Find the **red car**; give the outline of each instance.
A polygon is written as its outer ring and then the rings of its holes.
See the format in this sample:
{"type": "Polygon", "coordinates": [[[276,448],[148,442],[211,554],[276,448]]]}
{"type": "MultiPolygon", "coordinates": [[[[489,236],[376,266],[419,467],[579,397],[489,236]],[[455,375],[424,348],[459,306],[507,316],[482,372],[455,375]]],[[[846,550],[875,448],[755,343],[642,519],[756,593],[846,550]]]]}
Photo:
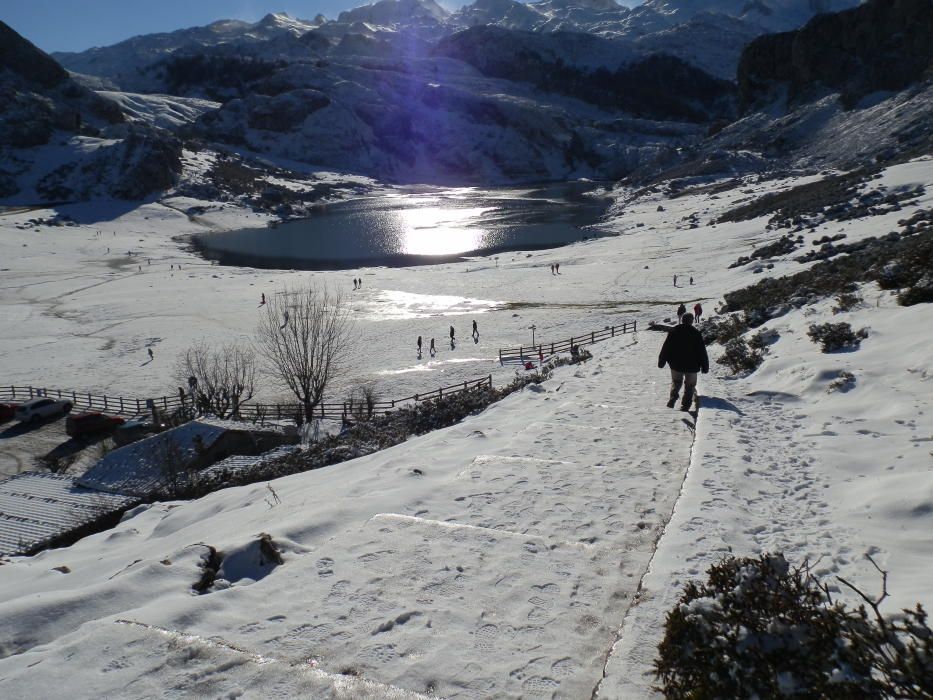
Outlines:
{"type": "Polygon", "coordinates": [[[66,421],[66,433],[72,437],[79,437],[87,435],[93,435],[111,432],[126,421],[122,417],[105,415],[99,412],[87,412],[81,414],[73,415],[69,415],[66,421]]]}
{"type": "Polygon", "coordinates": [[[11,403],[0,403],[0,422],[4,422],[13,418],[15,414],[16,410],[19,406],[19,404],[11,403]]]}

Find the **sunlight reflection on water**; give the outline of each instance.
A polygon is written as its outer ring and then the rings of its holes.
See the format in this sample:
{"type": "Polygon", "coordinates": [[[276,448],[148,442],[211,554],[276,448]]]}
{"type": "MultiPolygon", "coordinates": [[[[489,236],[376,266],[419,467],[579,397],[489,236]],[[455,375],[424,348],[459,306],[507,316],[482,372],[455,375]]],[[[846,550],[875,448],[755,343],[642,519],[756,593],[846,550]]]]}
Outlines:
{"type": "Polygon", "coordinates": [[[533,193],[527,190],[487,190],[460,189],[429,193],[397,193],[324,205],[312,217],[282,223],[272,228],[228,231],[201,234],[195,237],[195,243],[204,254],[225,264],[310,269],[349,269],[363,265],[416,265],[452,259],[465,255],[553,247],[605,234],[593,228],[605,206],[600,200],[565,199],[547,192],[533,193]]]}
{"type": "Polygon", "coordinates": [[[372,297],[353,302],[354,314],[357,318],[361,314],[369,320],[396,320],[451,315],[480,313],[498,308],[504,303],[502,302],[447,295],[429,295],[393,290],[379,290],[372,297]]]}

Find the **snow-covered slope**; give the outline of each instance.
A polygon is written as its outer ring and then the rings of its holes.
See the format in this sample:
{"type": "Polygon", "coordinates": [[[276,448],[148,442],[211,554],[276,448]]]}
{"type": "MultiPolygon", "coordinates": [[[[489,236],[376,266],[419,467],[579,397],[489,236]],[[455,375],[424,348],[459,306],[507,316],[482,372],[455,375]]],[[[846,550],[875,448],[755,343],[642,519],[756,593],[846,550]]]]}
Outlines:
{"type": "Polygon", "coordinates": [[[221,46],[248,47],[283,36],[296,37],[318,26],[318,21],[296,20],[283,13],[267,15],[254,24],[237,20],[220,20],[206,26],[179,30],[173,32],[138,36],[107,47],[96,47],[83,52],[58,52],[51,55],[72,72],[108,78],[122,89],[145,91],[158,84],[146,73],[154,64],[176,53],[221,46]]]}
{"type": "MultiPolygon", "coordinates": [[[[222,491],[196,501],[139,507],[114,529],[36,556],[2,562],[0,581],[0,674],[5,692],[16,697],[137,696],[172,691],[192,695],[319,695],[337,697],[523,697],[543,693],[574,697],[652,699],[650,667],[664,617],[684,583],[724,556],[783,550],[793,562],[818,561],[820,576],[841,575],[868,591],[880,584],[864,553],[889,570],[887,612],[919,601],[929,607],[933,485],[927,306],[897,307],[893,294],[866,283],[858,307],[834,316],[831,299],[805,305],[767,323],[778,336],[757,373],[732,379],[718,363],[699,381],[703,402],[697,419],[665,407],[669,376],[655,366],[662,335],[645,330],[645,321],[672,317],[677,303],[701,301],[711,314],[724,293],[760,280],[752,265],[730,266],[735,259],[783,234],[767,228],[767,216],[731,223],[710,223],[735,207],[823,176],[743,180],[666,197],[663,191],[615,190],[617,205],[606,225],[620,234],[559,249],[418,268],[362,270],[366,285],[352,300],[365,329],[357,372],[390,372],[394,382],[467,363],[475,374],[495,365],[495,348],[524,337],[535,322],[540,336],[563,337],[625,318],[638,319],[640,332],[595,345],[590,363],[563,368],[537,390],[526,390],[457,425],[370,456],[272,482],[222,491]],[[427,302],[445,294],[462,302],[467,288],[472,298],[502,302],[476,309],[482,342],[418,362],[410,339],[432,328],[464,323],[461,309],[437,318],[427,302]],[[858,351],[824,354],[806,336],[808,324],[838,320],[871,328],[858,351]],[[423,300],[425,312],[394,321],[381,317],[393,292],[423,300]],[[210,547],[221,553],[214,584],[202,596],[192,592],[210,547]],[[284,559],[277,565],[261,547],[259,534],[268,533],[284,559]],[[560,261],[560,277],[546,271],[560,261]]],[[[204,225],[154,204],[109,220],[101,241],[97,222],[39,232],[16,227],[47,212],[9,213],[0,219],[0,251],[7,269],[0,295],[0,353],[16,360],[11,381],[24,381],[41,368],[48,378],[81,376],[89,385],[111,381],[121,353],[138,356],[147,337],[159,336],[154,364],[136,370],[135,384],[170,377],[170,348],[205,336],[228,338],[253,324],[257,293],[308,274],[211,267],[175,247],[170,237],[204,225]],[[110,264],[100,247],[145,246],[155,265],[110,264]]],[[[933,207],[933,160],[927,157],[890,168],[866,186],[893,192],[926,187],[900,208],[841,222],[823,218],[802,245],[843,231],[851,242],[898,227],[897,221],[933,207]]],[[[791,254],[774,255],[768,275],[781,276],[806,268],[791,254]]],[[[248,212],[227,210],[227,219],[207,213],[216,226],[238,227],[248,212]]],[[[345,285],[347,272],[324,273],[316,280],[345,285]]]]}

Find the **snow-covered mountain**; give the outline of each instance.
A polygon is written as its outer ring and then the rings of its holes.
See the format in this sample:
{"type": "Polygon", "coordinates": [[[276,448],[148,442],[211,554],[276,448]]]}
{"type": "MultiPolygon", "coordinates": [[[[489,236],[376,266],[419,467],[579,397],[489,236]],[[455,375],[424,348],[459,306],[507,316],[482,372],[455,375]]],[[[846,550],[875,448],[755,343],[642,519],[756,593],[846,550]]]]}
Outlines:
{"type": "MultiPolygon", "coordinates": [[[[82,81],[99,89],[121,79],[134,88],[103,92],[122,106],[126,119],[261,155],[396,182],[477,183],[649,175],[671,168],[749,167],[775,156],[813,163],[852,158],[834,145],[850,140],[814,141],[813,134],[859,133],[850,125],[871,123],[877,138],[855,153],[896,151],[895,119],[877,125],[884,108],[851,111],[871,90],[899,91],[921,83],[930,59],[923,47],[930,35],[928,3],[907,0],[894,4],[879,2],[814,19],[803,33],[759,36],[764,29],[748,19],[755,13],[786,23],[834,5],[807,2],[709,3],[655,2],[629,9],[608,1],[552,0],[526,5],[507,0],[481,0],[451,15],[430,0],[385,0],[342,13],[337,20],[306,22],[272,14],[257,23],[232,22],[136,39],[64,59],[88,68],[96,58],[100,76],[82,81]],[[742,58],[738,86],[725,79],[742,58]],[[845,37],[876,36],[877,40],[854,41],[845,37]],[[897,37],[911,38],[900,50],[897,37]],[[752,114],[739,114],[739,101],[752,114]]],[[[927,92],[921,87],[911,96],[889,94],[875,100],[896,99],[925,115],[927,92]]],[[[923,126],[909,128],[911,143],[925,139],[923,126]]]]}
{"type": "Polygon", "coordinates": [[[154,83],[145,73],[151,66],[177,53],[193,53],[214,47],[223,47],[234,50],[261,45],[275,47],[274,39],[297,38],[326,21],[321,16],[311,21],[294,19],[282,12],[267,15],[257,22],[251,23],[238,20],[220,20],[205,26],[179,30],[172,32],[137,36],[107,47],[97,47],[81,52],[59,52],[51,55],[71,72],[104,78],[114,86],[122,89],[147,91],[154,87],[154,83]]]}
{"type": "Polygon", "coordinates": [[[138,200],[154,190],[164,190],[175,182],[181,169],[179,143],[172,135],[144,121],[133,123],[115,102],[78,84],[59,64],[0,21],[0,93],[5,97],[0,103],[0,198],[21,197],[20,201],[57,201],[106,196],[138,200]]]}

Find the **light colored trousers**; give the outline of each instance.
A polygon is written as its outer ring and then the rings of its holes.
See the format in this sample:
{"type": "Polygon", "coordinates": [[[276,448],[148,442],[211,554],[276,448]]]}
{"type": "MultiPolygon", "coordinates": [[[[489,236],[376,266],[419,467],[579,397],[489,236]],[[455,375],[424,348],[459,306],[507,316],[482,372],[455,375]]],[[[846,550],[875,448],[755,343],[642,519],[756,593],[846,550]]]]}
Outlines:
{"type": "Polygon", "coordinates": [[[698,377],[698,373],[694,372],[680,372],[671,368],[671,374],[672,380],[670,394],[670,400],[675,401],[678,397],[682,385],[684,388],[684,395],[682,405],[690,405],[694,395],[698,377]]]}

